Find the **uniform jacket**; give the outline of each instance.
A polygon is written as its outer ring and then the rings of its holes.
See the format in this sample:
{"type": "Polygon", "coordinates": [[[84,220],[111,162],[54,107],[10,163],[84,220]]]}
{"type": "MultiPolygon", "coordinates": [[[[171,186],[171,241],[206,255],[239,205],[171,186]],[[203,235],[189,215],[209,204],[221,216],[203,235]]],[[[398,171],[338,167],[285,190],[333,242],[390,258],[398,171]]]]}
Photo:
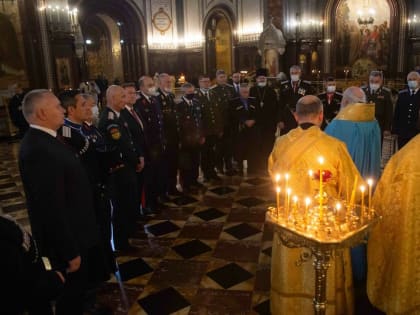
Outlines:
{"type": "Polygon", "coordinates": [[[381,87],[372,94],[369,86],[362,87],[366,95],[367,102],[375,103],[375,116],[381,128],[381,131],[391,130],[393,111],[393,106],[390,89],[385,87],[381,87]]]}
{"type": "Polygon", "coordinates": [[[223,112],[220,104],[216,100],[216,95],[213,90],[209,89],[206,96],[201,89],[198,88],[196,96],[198,102],[201,106],[203,129],[205,135],[219,135],[223,133],[223,112]]]}
{"type": "Polygon", "coordinates": [[[216,102],[221,109],[223,118],[223,123],[225,127],[229,129],[230,122],[229,119],[230,108],[229,107],[229,101],[235,97],[235,91],[232,85],[227,84],[225,85],[217,85],[211,88],[215,95],[216,102]]]}
{"type": "Polygon", "coordinates": [[[159,89],[158,90],[158,95],[155,97],[158,103],[163,117],[164,133],[167,146],[168,145],[176,146],[178,145],[177,122],[176,116],[177,114],[176,110],[175,95],[172,93],[166,93],[159,89]]]}
{"type": "MultiPolygon", "coordinates": [[[[145,123],[139,124],[135,117],[131,114],[127,108],[124,108],[120,113],[123,118],[127,124],[129,129],[135,150],[138,157],[145,157],[147,149],[146,146],[146,141],[144,132],[143,128],[145,123]]],[[[139,117],[141,121],[141,116],[136,113],[139,117]]]]}
{"type": "Polygon", "coordinates": [[[324,115],[324,121],[322,126],[322,130],[323,129],[333,120],[340,110],[342,97],[342,93],[337,92],[333,93],[332,94],[331,98],[329,98],[329,93],[324,92],[324,93],[319,94],[318,96],[321,101],[323,105],[324,115]]]}
{"type": "Polygon", "coordinates": [[[177,111],[178,113],[178,122],[180,138],[180,142],[181,146],[186,147],[192,147],[200,145],[199,141],[204,135],[203,129],[202,118],[201,106],[197,99],[187,100],[183,97],[181,102],[178,105],[177,111]]]}
{"type": "Polygon", "coordinates": [[[419,121],[420,99],[420,88],[414,95],[410,95],[408,88],[399,92],[394,114],[393,132],[403,138],[412,138],[420,132],[419,121]]]}
{"type": "MultiPolygon", "coordinates": [[[[248,120],[257,120],[257,113],[258,109],[257,108],[256,99],[250,96],[247,100],[247,107],[244,103],[240,97],[238,97],[231,100],[231,107],[233,122],[233,126],[234,130],[233,131],[237,134],[244,130],[249,129],[249,127],[246,127],[244,123],[248,120]]],[[[252,128],[256,127],[258,125],[254,125],[252,128]]]]}

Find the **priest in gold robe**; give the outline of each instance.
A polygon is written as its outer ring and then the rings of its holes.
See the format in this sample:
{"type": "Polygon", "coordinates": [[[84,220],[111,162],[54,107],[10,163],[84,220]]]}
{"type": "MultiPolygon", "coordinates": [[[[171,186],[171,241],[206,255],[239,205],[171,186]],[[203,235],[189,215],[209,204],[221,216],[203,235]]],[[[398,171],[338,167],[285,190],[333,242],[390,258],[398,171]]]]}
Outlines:
{"type": "MultiPolygon", "coordinates": [[[[270,175],[289,173],[289,186],[298,189],[304,189],[306,193],[316,195],[317,182],[309,180],[308,170],[315,170],[319,167],[318,157],[323,156],[325,161],[323,169],[331,173],[331,177],[325,184],[325,192],[332,197],[337,197],[341,193],[342,197],[348,195],[356,177],[359,184],[363,181],[348,152],[344,143],[325,134],[320,128],[323,121],[323,106],[320,100],[314,96],[305,96],[298,101],[296,108],[296,116],[299,126],[277,139],[269,159],[269,171],[270,175]]],[[[313,314],[313,298],[315,290],[315,274],[311,259],[299,266],[295,263],[300,260],[302,254],[310,250],[302,248],[288,248],[281,243],[279,236],[275,233],[273,243],[271,278],[271,314],[313,314]]],[[[327,315],[350,315],[354,313],[351,260],[349,250],[341,250],[334,253],[328,272],[327,283],[327,315]]]]}
{"type": "Polygon", "coordinates": [[[420,149],[420,136],[416,136],[396,154],[389,161],[377,186],[373,200],[374,207],[382,219],[372,231],[368,243],[368,265],[367,288],[368,296],[372,304],[389,315],[420,315],[420,164],[418,160],[420,149]]]}

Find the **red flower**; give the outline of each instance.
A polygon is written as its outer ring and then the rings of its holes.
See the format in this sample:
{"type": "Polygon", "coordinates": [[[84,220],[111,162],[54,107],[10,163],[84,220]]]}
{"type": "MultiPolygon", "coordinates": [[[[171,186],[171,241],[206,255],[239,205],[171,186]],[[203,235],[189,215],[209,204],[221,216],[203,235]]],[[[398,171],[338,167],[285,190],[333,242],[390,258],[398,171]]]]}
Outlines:
{"type": "MultiPolygon", "coordinates": [[[[322,181],[325,182],[329,181],[332,177],[332,172],[328,170],[323,170],[322,173],[322,181]]],[[[320,174],[319,170],[315,173],[314,174],[314,179],[319,180],[320,178],[320,174]]]]}

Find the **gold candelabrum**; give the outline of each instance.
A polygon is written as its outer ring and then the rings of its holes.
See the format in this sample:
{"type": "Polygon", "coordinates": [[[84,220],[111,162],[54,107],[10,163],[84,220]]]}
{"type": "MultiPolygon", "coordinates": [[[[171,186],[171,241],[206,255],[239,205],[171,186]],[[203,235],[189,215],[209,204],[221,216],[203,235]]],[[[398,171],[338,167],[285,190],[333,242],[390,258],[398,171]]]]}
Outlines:
{"type": "MultiPolygon", "coordinates": [[[[319,169],[316,173],[311,170],[307,171],[310,179],[320,181],[314,196],[308,196],[307,192],[294,191],[294,187],[290,187],[290,174],[276,174],[274,180],[276,187],[276,207],[269,207],[266,217],[268,222],[272,223],[283,245],[290,248],[305,247],[311,251],[313,259],[313,264],[315,271],[315,290],[313,303],[315,315],[322,315],[326,313],[326,298],[327,272],[335,250],[353,247],[365,241],[370,229],[380,218],[372,207],[372,189],[374,183],[372,179],[367,179],[368,190],[365,185],[357,186],[357,176],[354,182],[350,196],[348,184],[345,198],[341,198],[341,190],[338,194],[338,198],[334,198],[328,195],[325,190],[325,184],[332,175],[328,170],[323,169],[324,157],[318,157],[319,169]],[[356,199],[361,201],[357,204],[356,199]]],[[[296,263],[300,265],[301,261],[296,263]]]]}

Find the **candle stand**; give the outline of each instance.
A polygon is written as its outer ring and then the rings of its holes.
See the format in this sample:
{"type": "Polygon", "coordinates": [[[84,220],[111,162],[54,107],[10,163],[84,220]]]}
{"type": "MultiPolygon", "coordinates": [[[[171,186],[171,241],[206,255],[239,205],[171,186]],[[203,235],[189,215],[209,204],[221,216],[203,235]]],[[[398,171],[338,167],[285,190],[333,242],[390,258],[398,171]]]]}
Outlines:
{"type": "Polygon", "coordinates": [[[273,224],[275,233],[278,233],[279,238],[284,246],[292,248],[297,248],[304,247],[310,249],[313,259],[313,264],[315,272],[315,289],[313,303],[315,315],[326,315],[327,299],[326,293],[327,285],[327,272],[330,265],[330,260],[333,256],[335,250],[353,247],[365,241],[366,237],[373,226],[378,222],[380,218],[372,208],[367,211],[363,207],[356,205],[341,216],[336,213],[327,205],[325,205],[323,216],[319,217],[319,212],[318,205],[308,210],[298,212],[295,216],[286,216],[284,209],[277,207],[270,207],[266,216],[267,222],[273,224]]]}

